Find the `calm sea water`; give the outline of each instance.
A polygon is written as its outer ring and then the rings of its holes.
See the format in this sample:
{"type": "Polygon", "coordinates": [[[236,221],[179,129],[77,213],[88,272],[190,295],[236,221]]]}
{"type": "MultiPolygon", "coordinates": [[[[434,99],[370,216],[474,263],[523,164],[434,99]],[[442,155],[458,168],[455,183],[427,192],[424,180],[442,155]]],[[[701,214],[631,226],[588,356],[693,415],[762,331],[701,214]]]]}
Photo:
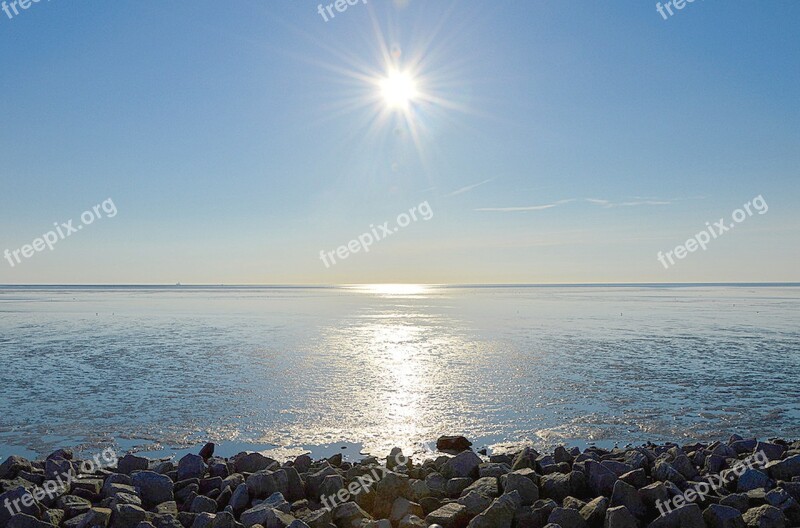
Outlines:
{"type": "Polygon", "coordinates": [[[539,445],[715,439],[731,434],[800,438],[800,286],[740,286],[402,287],[260,288],[0,287],[0,455],[45,453],[62,446],[95,449],[109,444],[164,453],[212,439],[230,454],[241,449],[340,449],[355,459],[359,451],[384,454],[394,445],[408,448],[450,432],[468,435],[478,447],[523,442],[539,445]]]}

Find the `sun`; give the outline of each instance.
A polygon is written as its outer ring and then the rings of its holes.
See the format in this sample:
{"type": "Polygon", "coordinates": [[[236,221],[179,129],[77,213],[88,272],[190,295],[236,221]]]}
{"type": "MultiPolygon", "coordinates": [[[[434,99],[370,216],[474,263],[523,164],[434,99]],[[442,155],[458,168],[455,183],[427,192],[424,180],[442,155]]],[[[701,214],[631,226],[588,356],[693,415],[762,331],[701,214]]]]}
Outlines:
{"type": "Polygon", "coordinates": [[[398,71],[392,71],[379,83],[382,95],[386,103],[389,108],[405,108],[416,98],[418,94],[416,82],[410,74],[398,71]]]}

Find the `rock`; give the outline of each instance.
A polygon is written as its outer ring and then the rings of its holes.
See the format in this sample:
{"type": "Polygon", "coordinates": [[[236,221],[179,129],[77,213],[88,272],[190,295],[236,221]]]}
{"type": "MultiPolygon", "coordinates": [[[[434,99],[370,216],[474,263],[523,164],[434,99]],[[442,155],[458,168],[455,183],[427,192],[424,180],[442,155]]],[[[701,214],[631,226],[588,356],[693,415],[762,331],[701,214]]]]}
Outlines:
{"type": "Polygon", "coordinates": [[[408,515],[402,519],[398,523],[398,528],[428,528],[428,526],[423,519],[415,515],[408,515]]]}
{"type": "Polygon", "coordinates": [[[301,520],[297,519],[296,519],[287,527],[290,528],[310,528],[306,523],[301,520]]]}
{"type": "Polygon", "coordinates": [[[662,459],[661,461],[657,462],[653,471],[653,478],[662,482],[667,481],[672,482],[680,487],[685,486],[686,482],[686,478],[670,464],[662,459]]]}
{"type": "Polygon", "coordinates": [[[214,499],[201,495],[196,496],[190,506],[189,511],[193,513],[215,513],[217,510],[217,503],[214,499]]]}
{"type": "Polygon", "coordinates": [[[653,522],[648,525],[648,528],[706,528],[700,508],[697,504],[689,504],[673,510],[660,517],[656,518],[653,522]]]}
{"type": "Polygon", "coordinates": [[[51,524],[55,526],[60,526],[64,518],[64,514],[63,510],[57,509],[47,509],[42,515],[42,520],[47,523],[51,524]]]}
{"type": "Polygon", "coordinates": [[[585,506],[586,506],[586,502],[571,496],[567,496],[563,502],[562,507],[572,509],[579,511],[585,506]]]}
{"type": "Polygon", "coordinates": [[[580,510],[580,514],[586,522],[589,527],[596,528],[603,526],[606,517],[606,513],[608,506],[608,499],[604,497],[597,497],[589,502],[583,507],[580,510]]]}
{"type": "Polygon", "coordinates": [[[647,485],[649,481],[648,480],[647,475],[644,469],[639,468],[621,475],[618,480],[620,480],[634,487],[634,488],[639,489],[647,485]]]}
{"type": "Polygon", "coordinates": [[[552,499],[558,502],[563,502],[564,499],[571,494],[570,476],[559,473],[541,476],[540,485],[541,496],[543,497],[552,499]]]}
{"type": "Polygon", "coordinates": [[[168,476],[159,474],[151,471],[138,471],[132,477],[132,483],[138,494],[146,507],[151,507],[157,504],[174,500],[174,496],[173,491],[174,485],[172,481],[168,476]]]}
{"type": "MultiPolygon", "coordinates": [[[[213,519],[212,528],[243,528],[243,525],[237,521],[232,513],[228,511],[221,511],[216,514],[213,519]]],[[[200,515],[214,515],[212,514],[197,514],[200,515]]]]}
{"type": "Polygon", "coordinates": [[[180,522],[175,516],[168,514],[157,514],[152,517],[152,524],[157,528],[184,528],[180,522]]]}
{"type": "Polygon", "coordinates": [[[591,460],[587,460],[585,465],[589,488],[595,496],[604,496],[611,497],[614,485],[617,479],[617,475],[609,469],[596,461],[591,460]]]}
{"type": "Polygon", "coordinates": [[[339,491],[345,489],[345,483],[343,477],[339,474],[326,476],[320,486],[320,497],[335,497],[339,491]]]}
{"type": "Polygon", "coordinates": [[[800,476],[800,454],[791,456],[783,460],[767,464],[766,469],[771,477],[776,480],[780,480],[791,481],[793,477],[797,477],[800,476]]]}
{"type": "Polygon", "coordinates": [[[297,470],[293,467],[286,467],[282,469],[286,475],[287,486],[286,496],[289,501],[294,501],[302,499],[305,497],[305,485],[297,470]]]}
{"type": "Polygon", "coordinates": [[[433,492],[437,492],[443,495],[446,494],[446,488],[448,480],[440,474],[436,472],[428,474],[425,478],[425,482],[429,489],[433,492]]]}
{"type": "Polygon", "coordinates": [[[297,456],[293,462],[293,467],[300,473],[306,473],[309,471],[313,461],[309,455],[305,454],[303,455],[297,456]]]}
{"type": "Polygon", "coordinates": [[[117,504],[112,510],[111,522],[112,528],[133,528],[140,522],[146,520],[146,512],[138,506],[130,504],[117,504]]]}
{"type": "Polygon", "coordinates": [[[488,477],[493,477],[498,478],[502,476],[511,472],[510,465],[503,463],[481,463],[479,467],[479,478],[488,477]]]}
{"type": "Polygon", "coordinates": [[[644,519],[648,513],[647,509],[638,492],[634,487],[620,480],[615,482],[610,503],[611,508],[621,506],[625,506],[629,513],[640,519],[644,519]]]}
{"type": "Polygon", "coordinates": [[[30,461],[22,457],[11,455],[0,465],[0,480],[11,480],[17,477],[18,473],[21,471],[31,471],[32,467],[30,461]]]}
{"type": "Polygon", "coordinates": [[[472,444],[465,436],[442,436],[437,439],[436,447],[438,451],[447,452],[459,453],[471,448],[472,444]]]}
{"type": "Polygon", "coordinates": [[[229,505],[232,509],[235,516],[240,516],[248,507],[250,503],[250,498],[247,486],[246,484],[239,484],[234,491],[230,500],[229,505]]]}
{"type": "Polygon", "coordinates": [[[47,459],[45,462],[45,480],[56,480],[60,478],[66,480],[71,475],[75,473],[73,466],[71,461],[64,459],[47,459]]]}
{"type": "Polygon", "coordinates": [[[191,528],[213,528],[216,515],[208,513],[199,513],[195,518],[191,528]]]}
{"type": "Polygon", "coordinates": [[[250,528],[256,525],[260,525],[265,528],[276,528],[288,526],[295,519],[291,515],[275,509],[268,503],[261,503],[242,513],[240,521],[246,528],[250,528]]]}
{"type": "Polygon", "coordinates": [[[472,485],[472,479],[466,477],[461,478],[454,478],[447,481],[446,490],[446,496],[455,498],[461,496],[464,491],[470,486],[472,485]]]}
{"type": "Polygon", "coordinates": [[[512,521],[515,513],[520,504],[520,500],[517,492],[512,492],[504,495],[494,500],[490,506],[483,512],[472,519],[467,526],[470,528],[511,528],[512,521]]]}
{"type": "Polygon", "coordinates": [[[478,477],[478,470],[481,460],[473,451],[464,451],[449,460],[442,466],[440,473],[447,478],[458,478],[469,477],[474,478],[478,477]]]}
{"type": "Polygon", "coordinates": [[[53,525],[40,520],[33,516],[25,514],[16,514],[10,518],[5,528],[55,528],[53,525]]]}
{"type": "Polygon", "coordinates": [[[241,453],[235,456],[233,459],[236,472],[241,473],[255,473],[264,470],[269,469],[273,466],[278,466],[278,463],[274,460],[259,453],[241,453]]]}
{"type": "Polygon", "coordinates": [[[487,477],[483,478],[480,478],[463,490],[460,495],[468,494],[468,492],[475,491],[482,495],[492,498],[498,497],[500,495],[499,491],[498,480],[494,477],[487,477]]]}
{"type": "Polygon", "coordinates": [[[539,490],[532,480],[518,471],[514,471],[506,476],[504,487],[504,492],[518,491],[523,505],[532,505],[535,501],[539,499],[539,490]]]}
{"type": "Polygon", "coordinates": [[[424,516],[422,508],[419,504],[411,502],[403,497],[399,497],[394,501],[389,518],[393,524],[399,523],[404,518],[409,515],[420,517],[424,516]]]}
{"type": "Polygon", "coordinates": [[[781,510],[773,506],[768,505],[764,505],[759,507],[750,509],[743,514],[743,520],[748,527],[757,528],[784,528],[786,525],[785,518],[781,510]]]}
{"type": "Polygon", "coordinates": [[[548,518],[549,523],[555,524],[563,528],[586,528],[587,526],[586,522],[577,510],[567,508],[555,507],[548,518]]]}
{"type": "Polygon", "coordinates": [[[638,522],[632,513],[624,506],[609,507],[607,511],[604,523],[604,528],[638,528],[638,522]]]}
{"type": "Polygon", "coordinates": [[[475,516],[487,509],[492,503],[493,499],[480,494],[475,491],[471,491],[471,492],[459,498],[457,502],[465,506],[470,518],[475,516]]]}
{"type": "Polygon", "coordinates": [[[153,509],[154,513],[158,515],[167,515],[178,516],[178,510],[177,505],[175,501],[167,501],[156,505],[153,509]]]}
{"type": "Polygon", "coordinates": [[[109,524],[112,514],[112,510],[107,508],[93,507],[83,517],[82,521],[78,524],[78,528],[85,528],[100,527],[105,528],[109,524]]]}
{"type": "Polygon", "coordinates": [[[720,504],[724,506],[728,506],[737,509],[741,513],[746,512],[749,508],[749,499],[747,495],[743,493],[734,493],[724,497],[720,500],[720,504]]]}
{"type": "Polygon", "coordinates": [[[372,517],[354,502],[347,502],[337,506],[333,511],[333,517],[335,524],[341,528],[346,528],[354,526],[365,520],[372,520],[372,517]]]}
{"type": "Polygon", "coordinates": [[[144,471],[148,469],[149,465],[149,461],[147,458],[141,457],[132,454],[128,454],[117,460],[117,471],[125,475],[130,475],[135,471],[144,471]]]}
{"type": "MultiPolygon", "coordinates": [[[[266,470],[261,470],[247,477],[246,484],[250,498],[264,498],[278,491],[278,486],[272,471],[266,470]]],[[[315,492],[312,497],[320,497],[320,492],[319,486],[327,473],[319,480],[315,492]]],[[[329,468],[330,474],[337,475],[333,468],[329,468]]]]}
{"type": "Polygon", "coordinates": [[[75,517],[88,511],[93,506],[89,500],[73,495],[63,495],[57,499],[56,504],[58,508],[64,511],[66,519],[70,519],[75,517]]]}
{"type": "Polygon", "coordinates": [[[762,488],[768,488],[770,481],[770,479],[768,475],[758,470],[747,468],[738,478],[736,489],[739,493],[745,493],[752,490],[762,488]]]}
{"type": "Polygon", "coordinates": [[[213,456],[215,448],[215,444],[213,442],[209,442],[204,445],[200,450],[199,455],[203,460],[207,460],[213,456]]]}
{"type": "Polygon", "coordinates": [[[536,469],[536,460],[540,454],[530,447],[526,447],[515,456],[511,466],[512,470],[516,470],[526,468],[536,469]]]}
{"type": "Polygon", "coordinates": [[[24,487],[19,486],[0,494],[0,526],[4,526],[12,516],[8,506],[15,503],[19,509],[14,513],[21,513],[29,515],[38,516],[39,512],[39,507],[35,501],[30,503],[30,499],[26,499],[29,504],[21,500],[25,497],[30,497],[30,495],[24,487]]]}
{"type": "Polygon", "coordinates": [[[786,447],[783,445],[765,442],[758,442],[753,451],[757,453],[759,452],[763,452],[768,461],[773,461],[780,460],[783,456],[786,451],[786,447]]]}
{"type": "Polygon", "coordinates": [[[718,504],[711,504],[703,513],[703,518],[708,528],[745,528],[746,526],[740,511],[734,508],[718,504]]]}
{"type": "Polygon", "coordinates": [[[178,480],[192,479],[193,478],[202,479],[206,472],[206,465],[204,460],[200,455],[188,454],[180,459],[177,470],[177,476],[178,480]]]}
{"type": "Polygon", "coordinates": [[[466,506],[456,503],[449,503],[430,513],[425,517],[425,521],[430,524],[436,524],[440,525],[444,528],[462,528],[466,527],[469,521],[469,516],[467,512],[466,506]]]}
{"type": "Polygon", "coordinates": [[[398,474],[393,472],[387,472],[375,487],[374,506],[373,512],[376,518],[388,518],[394,501],[399,497],[409,498],[411,494],[409,479],[407,476],[398,474]]]}

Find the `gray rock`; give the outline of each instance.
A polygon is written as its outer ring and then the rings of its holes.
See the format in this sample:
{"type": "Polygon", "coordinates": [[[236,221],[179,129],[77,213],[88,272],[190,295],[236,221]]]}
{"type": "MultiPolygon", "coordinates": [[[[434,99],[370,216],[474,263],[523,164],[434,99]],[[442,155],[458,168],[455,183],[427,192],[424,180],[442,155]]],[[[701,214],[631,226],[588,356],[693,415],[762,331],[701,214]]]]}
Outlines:
{"type": "Polygon", "coordinates": [[[70,519],[86,512],[93,506],[89,500],[73,495],[64,495],[57,499],[56,504],[58,508],[64,511],[66,519],[70,519]]]}
{"type": "Polygon", "coordinates": [[[157,504],[174,500],[174,496],[173,491],[174,485],[172,481],[168,476],[159,474],[151,471],[138,471],[132,477],[132,483],[138,494],[146,507],[151,507],[157,504]]]}
{"type": "MultiPolygon", "coordinates": [[[[277,483],[272,471],[266,470],[261,470],[247,477],[246,484],[250,498],[263,498],[279,491],[277,483]]],[[[318,488],[314,497],[319,497],[319,490],[318,488]]],[[[330,469],[334,475],[336,470],[330,469]]]]}
{"type": "Polygon", "coordinates": [[[483,477],[485,478],[480,478],[463,490],[460,495],[463,495],[471,491],[475,491],[482,495],[492,498],[498,497],[500,495],[498,483],[498,479],[494,477],[483,477]]]}
{"type": "MultiPolygon", "coordinates": [[[[564,499],[571,494],[570,475],[558,473],[542,476],[540,480],[540,489],[542,497],[549,498],[562,503],[564,499]]],[[[604,468],[604,471],[610,471],[604,468]]]]}
{"type": "Polygon", "coordinates": [[[504,487],[504,492],[518,491],[523,505],[532,505],[535,501],[539,499],[539,490],[538,488],[531,479],[517,471],[510,473],[506,476],[504,487]]]}
{"type": "Polygon", "coordinates": [[[135,471],[144,471],[148,469],[149,465],[149,461],[147,458],[138,456],[132,454],[128,454],[119,459],[118,458],[117,468],[118,472],[126,475],[130,475],[135,471]]]}
{"type": "Polygon", "coordinates": [[[118,504],[113,507],[112,511],[111,522],[112,528],[134,528],[137,524],[146,519],[147,515],[145,511],[141,507],[131,504],[118,504]]]}
{"type": "Polygon", "coordinates": [[[470,518],[475,516],[487,509],[492,503],[493,499],[480,494],[475,491],[471,491],[471,492],[459,498],[457,502],[465,506],[470,518]]]}
{"type": "Polygon", "coordinates": [[[748,527],[759,528],[785,528],[786,522],[783,512],[779,509],[769,505],[764,505],[759,507],[750,509],[743,514],[743,520],[748,527]]]}
{"type": "Polygon", "coordinates": [[[608,499],[604,497],[597,497],[589,502],[583,507],[580,510],[580,514],[586,522],[589,527],[596,528],[603,526],[608,508],[608,499]]]}
{"type": "Polygon", "coordinates": [[[253,473],[272,468],[273,466],[278,467],[279,465],[275,460],[258,453],[240,453],[233,458],[236,472],[241,473],[253,473]]]}
{"type": "Polygon", "coordinates": [[[745,493],[752,490],[761,488],[765,488],[769,487],[770,479],[768,475],[756,469],[746,469],[738,478],[736,490],[741,493],[745,493]]]}
{"type": "Polygon", "coordinates": [[[82,521],[78,524],[78,528],[87,528],[98,527],[105,528],[110,522],[112,514],[112,510],[107,508],[93,507],[83,517],[82,521]]]}
{"type": "Polygon", "coordinates": [[[655,519],[649,526],[649,528],[706,528],[700,508],[697,504],[689,504],[672,510],[664,515],[655,519]]]}
{"type": "Polygon", "coordinates": [[[233,509],[234,514],[238,517],[247,509],[250,503],[250,498],[248,489],[246,484],[239,484],[234,491],[232,496],[229,502],[229,506],[233,509]]]}
{"type": "Polygon", "coordinates": [[[623,481],[637,489],[639,489],[647,485],[649,481],[648,480],[647,475],[644,469],[639,468],[624,474],[619,477],[619,480],[623,481]]]}
{"type": "Polygon", "coordinates": [[[193,513],[215,513],[217,510],[217,502],[213,499],[202,495],[198,495],[192,502],[190,506],[189,511],[193,513]]]}
{"type": "Polygon", "coordinates": [[[468,487],[472,485],[473,480],[467,477],[460,478],[453,478],[447,481],[446,490],[446,496],[455,498],[461,496],[462,494],[468,487]]]}
{"type": "Polygon", "coordinates": [[[644,519],[648,512],[647,508],[641,498],[636,488],[618,479],[614,485],[610,504],[611,508],[621,506],[625,506],[632,515],[640,519],[644,519]]]}
{"type": "Polygon", "coordinates": [[[736,509],[741,513],[746,512],[749,508],[749,499],[746,493],[735,493],[726,496],[721,499],[719,504],[724,506],[728,506],[736,509]]]}
{"type": "Polygon", "coordinates": [[[207,513],[199,513],[195,518],[191,528],[213,528],[214,523],[216,516],[215,514],[207,513]]]}
{"type": "Polygon", "coordinates": [[[604,528],[638,528],[639,524],[633,514],[624,506],[615,506],[607,509],[604,524],[604,528]]]}
{"type": "Polygon", "coordinates": [[[591,460],[587,460],[585,466],[588,479],[588,485],[592,493],[596,496],[605,496],[610,497],[613,492],[614,483],[617,481],[617,475],[609,469],[596,461],[591,460]]]}
{"type": "Polygon", "coordinates": [[[469,520],[469,515],[466,506],[458,503],[449,503],[430,513],[425,517],[425,521],[430,524],[436,524],[440,525],[444,528],[462,528],[466,527],[469,520]]]}
{"type": "Polygon", "coordinates": [[[294,520],[293,516],[273,508],[268,503],[262,503],[242,513],[240,521],[246,528],[250,528],[256,525],[260,525],[265,528],[281,528],[289,525],[294,520]]]}
{"type": "Polygon", "coordinates": [[[422,508],[419,504],[410,501],[403,497],[398,497],[393,503],[389,518],[392,523],[396,524],[409,515],[420,517],[424,516],[422,508]]]}
{"type": "Polygon", "coordinates": [[[182,480],[194,478],[202,479],[205,475],[206,471],[206,465],[204,460],[201,456],[192,454],[187,454],[178,461],[177,476],[178,480],[182,480]]]}
{"type": "Polygon", "coordinates": [[[16,514],[10,518],[5,528],[55,528],[53,525],[40,520],[33,516],[25,514],[16,514]]]}
{"type": "Polygon", "coordinates": [[[512,465],[512,471],[515,470],[526,468],[536,469],[536,461],[540,454],[530,447],[526,447],[515,456],[512,465]]]}
{"type": "Polygon", "coordinates": [[[13,511],[16,512],[36,516],[39,514],[39,508],[35,500],[32,504],[27,505],[21,500],[29,495],[28,491],[23,487],[20,486],[0,494],[0,526],[4,526],[8,522],[11,517],[11,513],[6,505],[9,504],[11,505],[16,504],[19,509],[13,511]]]}
{"type": "Polygon", "coordinates": [[[348,527],[355,526],[359,523],[366,520],[372,520],[372,517],[354,502],[347,502],[337,506],[333,511],[333,518],[335,523],[340,527],[348,527]]]}
{"type": "Polygon", "coordinates": [[[510,465],[503,463],[481,463],[479,467],[479,478],[488,477],[493,477],[498,478],[511,472],[510,465]]]}
{"type": "Polygon", "coordinates": [[[490,506],[483,512],[471,520],[468,525],[469,528],[510,528],[516,511],[520,504],[520,500],[515,491],[504,495],[494,500],[490,506]]]}
{"type": "Polygon", "coordinates": [[[746,526],[740,511],[734,508],[718,504],[711,504],[703,513],[703,518],[708,528],[745,528],[746,526]]]}
{"type": "Polygon", "coordinates": [[[800,453],[780,461],[767,464],[766,468],[772,478],[778,480],[791,481],[793,477],[797,477],[800,476],[800,453]]]}
{"type": "Polygon", "coordinates": [[[20,471],[31,471],[32,467],[30,461],[22,457],[11,455],[0,465],[0,480],[10,480],[16,478],[20,471]]]}
{"type": "Polygon", "coordinates": [[[577,510],[569,508],[564,508],[558,507],[553,509],[548,519],[548,522],[554,524],[561,526],[561,528],[586,528],[587,526],[586,522],[577,510]]]}
{"type": "Polygon", "coordinates": [[[471,477],[474,478],[478,477],[479,467],[481,460],[473,451],[464,451],[449,460],[441,467],[441,474],[447,478],[471,477]]]}

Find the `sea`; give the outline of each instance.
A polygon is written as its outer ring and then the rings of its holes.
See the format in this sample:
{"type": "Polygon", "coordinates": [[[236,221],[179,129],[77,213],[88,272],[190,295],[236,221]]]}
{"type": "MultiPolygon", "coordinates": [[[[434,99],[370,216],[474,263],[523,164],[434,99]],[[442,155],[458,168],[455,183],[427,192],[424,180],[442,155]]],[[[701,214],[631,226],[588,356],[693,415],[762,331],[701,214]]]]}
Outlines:
{"type": "Polygon", "coordinates": [[[347,459],[386,455],[394,445],[422,457],[442,434],[461,434],[472,440],[474,448],[497,452],[527,443],[543,449],[557,445],[619,447],[645,443],[725,440],[730,436],[800,439],[800,284],[796,284],[454,285],[238,286],[0,286],[0,460],[12,454],[34,458],[64,447],[91,454],[107,447],[160,458],[194,451],[210,440],[225,457],[241,451],[261,451],[280,458],[306,452],[320,457],[342,452],[347,459]]]}

